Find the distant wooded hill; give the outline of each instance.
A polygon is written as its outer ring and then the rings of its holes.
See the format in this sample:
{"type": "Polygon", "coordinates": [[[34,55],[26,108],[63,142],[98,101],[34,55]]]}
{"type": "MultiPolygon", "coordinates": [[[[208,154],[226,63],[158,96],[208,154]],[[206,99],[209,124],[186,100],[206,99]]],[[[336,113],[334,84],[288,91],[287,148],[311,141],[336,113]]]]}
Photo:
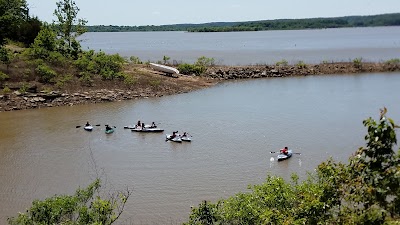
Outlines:
{"type": "Polygon", "coordinates": [[[394,13],[392,14],[386,14],[366,16],[349,16],[343,17],[321,18],[297,19],[288,19],[266,20],[258,21],[236,22],[216,22],[200,24],[184,24],[164,25],[156,26],[152,25],[142,26],[121,26],[107,25],[87,26],[89,32],[124,32],[147,31],[177,31],[200,32],[221,32],[244,31],[278,30],[314,29],[331,28],[356,27],[392,26],[400,26],[400,13],[394,13]]]}

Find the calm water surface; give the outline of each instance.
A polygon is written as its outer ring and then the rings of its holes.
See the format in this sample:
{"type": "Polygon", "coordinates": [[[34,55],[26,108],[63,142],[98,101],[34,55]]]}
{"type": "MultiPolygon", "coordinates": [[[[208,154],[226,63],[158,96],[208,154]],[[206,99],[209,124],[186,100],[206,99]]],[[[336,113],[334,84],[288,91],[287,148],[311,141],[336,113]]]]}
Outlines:
{"type": "Polygon", "coordinates": [[[400,57],[400,27],[376,27],[374,28],[352,28],[305,30],[273,31],[245,32],[190,33],[186,32],[140,32],[104,33],[86,33],[81,38],[83,47],[96,50],[102,50],[108,53],[118,53],[123,56],[137,56],[143,61],[161,61],[165,55],[178,62],[195,62],[200,56],[213,57],[218,64],[233,65],[266,64],[273,64],[284,59],[293,64],[303,61],[307,63],[320,63],[324,61],[351,61],[356,58],[362,58],[366,61],[373,61],[378,62],[400,57]]]}
{"type": "Polygon", "coordinates": [[[331,156],[343,162],[360,146],[364,145],[365,130],[361,121],[370,116],[378,118],[379,108],[386,106],[389,110],[389,116],[398,121],[400,117],[399,96],[400,73],[373,74],[262,79],[223,83],[211,88],[189,93],[158,98],[99,104],[0,113],[0,220],[3,225],[7,217],[16,215],[31,205],[32,200],[45,198],[57,194],[72,194],[79,186],[84,187],[98,175],[105,181],[107,190],[122,190],[128,187],[133,188],[133,193],[120,222],[136,224],[174,224],[187,220],[191,205],[197,205],[203,200],[214,201],[246,190],[247,185],[261,183],[268,173],[289,178],[292,172],[297,172],[302,176],[308,171],[312,171],[317,165],[331,156]],[[155,121],[166,131],[162,134],[144,134],[131,132],[122,127],[134,123],[139,119],[147,123],[155,121]],[[165,135],[175,130],[186,131],[193,135],[193,142],[180,144],[165,142],[165,135]],[[268,152],[277,150],[286,145],[302,154],[283,162],[271,161],[275,155],[268,152]],[[86,121],[102,125],[90,133],[74,127],[83,125],[86,121]],[[104,134],[104,124],[116,125],[116,131],[110,135],[104,134]]]}

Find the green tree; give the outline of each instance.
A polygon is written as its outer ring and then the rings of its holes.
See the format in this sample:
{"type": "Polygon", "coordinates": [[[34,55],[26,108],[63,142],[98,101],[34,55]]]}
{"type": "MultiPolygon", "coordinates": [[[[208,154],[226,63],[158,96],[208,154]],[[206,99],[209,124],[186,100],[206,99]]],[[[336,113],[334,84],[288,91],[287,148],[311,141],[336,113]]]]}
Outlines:
{"type": "Polygon", "coordinates": [[[51,53],[57,50],[56,34],[48,25],[44,25],[44,26],[38,34],[34,41],[30,49],[30,53],[34,58],[38,58],[45,59],[49,57],[51,53]]]}
{"type": "Polygon", "coordinates": [[[11,52],[9,50],[2,46],[0,46],[0,62],[5,63],[7,67],[7,72],[9,69],[9,65],[11,64],[13,56],[11,52]]]}
{"type": "Polygon", "coordinates": [[[50,224],[67,224],[76,225],[97,224],[108,225],[114,223],[122,213],[125,205],[132,192],[129,190],[122,192],[117,192],[105,199],[100,196],[100,190],[101,184],[99,179],[97,179],[85,189],[78,189],[74,195],[56,195],[42,201],[38,200],[33,201],[31,208],[15,217],[8,218],[8,223],[12,225],[50,224]]]}
{"type": "Polygon", "coordinates": [[[59,47],[59,51],[64,54],[68,55],[76,59],[81,49],[80,43],[75,39],[80,35],[86,32],[85,25],[87,21],[83,19],[78,19],[77,16],[80,9],[76,5],[76,3],[72,0],[61,0],[56,2],[57,8],[54,12],[54,15],[58,18],[54,23],[57,35],[60,39],[59,47]]]}
{"type": "Polygon", "coordinates": [[[170,60],[170,57],[169,56],[165,56],[164,54],[163,58],[164,64],[167,64],[168,60],[170,60]]]}
{"type": "Polygon", "coordinates": [[[24,21],[28,19],[28,9],[27,5],[26,0],[0,0],[0,45],[3,45],[5,43],[5,39],[8,38],[13,39],[16,34],[18,29],[24,21]]]}

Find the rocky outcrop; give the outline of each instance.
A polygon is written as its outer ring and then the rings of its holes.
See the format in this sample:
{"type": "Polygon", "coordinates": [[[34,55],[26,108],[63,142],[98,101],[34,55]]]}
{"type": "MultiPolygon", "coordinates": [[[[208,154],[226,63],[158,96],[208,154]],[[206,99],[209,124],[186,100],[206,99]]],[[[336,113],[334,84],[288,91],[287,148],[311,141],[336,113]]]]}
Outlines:
{"type": "Polygon", "coordinates": [[[93,103],[97,103],[123,100],[139,98],[150,97],[155,97],[159,96],[155,93],[151,94],[147,93],[141,93],[139,94],[128,91],[122,90],[110,90],[102,89],[100,90],[92,91],[88,92],[66,93],[61,93],[56,91],[52,91],[47,93],[43,92],[35,93],[25,92],[27,93],[21,93],[17,91],[7,94],[0,95],[0,111],[6,111],[27,109],[47,107],[61,106],[68,105],[70,106],[80,104],[93,103]]]}
{"type": "Polygon", "coordinates": [[[400,64],[371,63],[364,63],[360,64],[352,63],[324,63],[326,64],[308,65],[284,66],[273,66],[269,65],[261,66],[257,66],[217,67],[208,68],[206,73],[203,75],[215,79],[225,80],[236,79],[262,78],[263,77],[280,77],[301,76],[314,75],[337,74],[344,74],[363,73],[396,71],[400,71],[400,64]]]}

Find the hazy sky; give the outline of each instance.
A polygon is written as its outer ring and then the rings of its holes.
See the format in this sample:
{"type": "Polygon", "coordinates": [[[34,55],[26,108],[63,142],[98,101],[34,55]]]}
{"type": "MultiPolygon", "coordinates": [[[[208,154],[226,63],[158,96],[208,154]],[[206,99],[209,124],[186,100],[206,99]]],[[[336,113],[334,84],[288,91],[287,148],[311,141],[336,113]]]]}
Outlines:
{"type": "MultiPolygon", "coordinates": [[[[188,23],[225,22],[296,18],[331,17],[355,15],[371,15],[387,13],[396,13],[400,12],[400,0],[250,0],[246,1],[234,0],[199,0],[195,1],[187,0],[117,0],[74,0],[80,10],[78,17],[88,20],[88,25],[126,25],[130,26],[139,25],[158,25],[188,23]]],[[[42,21],[52,22],[55,18],[53,15],[57,0],[27,0],[31,14],[38,16],[42,21]]]]}

